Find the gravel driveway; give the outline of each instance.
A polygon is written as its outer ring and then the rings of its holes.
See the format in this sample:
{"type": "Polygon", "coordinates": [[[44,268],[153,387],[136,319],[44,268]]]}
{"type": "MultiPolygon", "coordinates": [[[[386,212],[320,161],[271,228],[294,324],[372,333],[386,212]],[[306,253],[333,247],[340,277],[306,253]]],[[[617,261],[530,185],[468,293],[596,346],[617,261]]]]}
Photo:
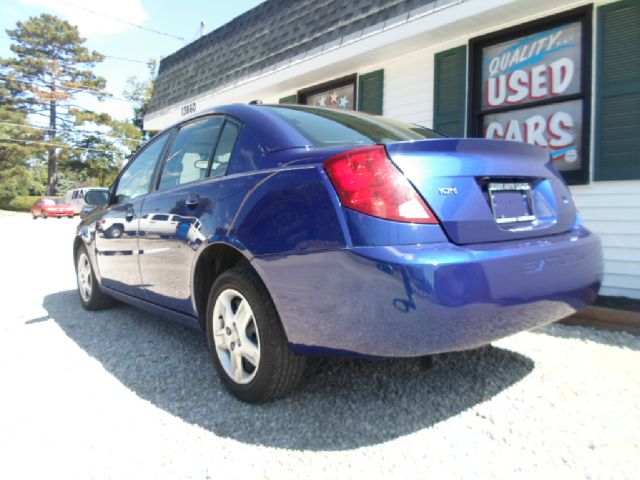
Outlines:
{"type": "Polygon", "coordinates": [[[28,216],[1,216],[0,221],[0,285],[2,313],[0,331],[0,478],[358,478],[638,478],[640,467],[640,336],[557,325],[507,338],[481,350],[439,356],[432,371],[421,371],[418,360],[363,361],[313,360],[300,387],[286,399],[262,406],[243,405],[226,393],[215,375],[202,334],[126,306],[95,314],[83,311],[78,300],[71,258],[71,243],[76,221],[65,219],[33,220],[28,216]]]}

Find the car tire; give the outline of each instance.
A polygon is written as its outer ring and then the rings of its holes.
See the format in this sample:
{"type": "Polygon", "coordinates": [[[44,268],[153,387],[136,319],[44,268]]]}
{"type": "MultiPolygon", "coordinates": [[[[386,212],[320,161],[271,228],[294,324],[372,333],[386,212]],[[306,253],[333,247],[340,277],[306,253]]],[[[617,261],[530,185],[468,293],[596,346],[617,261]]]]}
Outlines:
{"type": "Polygon", "coordinates": [[[33,220],[37,220],[38,217],[36,215],[32,213],[32,216],[33,220]]]}
{"type": "Polygon", "coordinates": [[[266,288],[256,273],[248,267],[235,267],[221,274],[214,283],[209,294],[207,306],[206,329],[209,348],[214,364],[225,387],[240,400],[250,403],[261,403],[286,395],[298,384],[303,375],[306,359],[294,353],[290,348],[278,314],[274,304],[266,288]],[[242,302],[246,302],[245,306],[241,308],[242,302]],[[241,309],[244,314],[240,318],[241,309]]]}
{"type": "Polygon", "coordinates": [[[42,212],[41,215],[42,219],[45,220],[49,217],[48,216],[45,212],[42,212]]]}
{"type": "Polygon", "coordinates": [[[109,238],[118,238],[123,234],[124,230],[120,225],[113,225],[107,229],[105,233],[106,237],[109,238]]]}
{"type": "Polygon", "coordinates": [[[75,263],[77,284],[78,291],[82,305],[87,310],[92,311],[105,309],[111,307],[115,302],[112,298],[104,294],[101,289],[99,284],[96,279],[93,267],[86,248],[83,244],[78,250],[75,263]]]}

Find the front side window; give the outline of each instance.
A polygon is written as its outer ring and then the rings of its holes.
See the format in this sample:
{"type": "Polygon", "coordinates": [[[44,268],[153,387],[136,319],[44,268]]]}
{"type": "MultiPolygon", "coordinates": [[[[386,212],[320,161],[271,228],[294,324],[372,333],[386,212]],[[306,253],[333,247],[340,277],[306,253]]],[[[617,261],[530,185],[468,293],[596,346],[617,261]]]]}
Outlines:
{"type": "Polygon", "coordinates": [[[152,143],[145,147],[143,151],[135,157],[119,179],[116,191],[116,202],[121,203],[126,202],[148,193],[155,167],[170,136],[170,133],[166,133],[158,139],[152,141],[152,143]]]}
{"type": "Polygon", "coordinates": [[[162,190],[205,178],[207,173],[213,149],[220,135],[220,131],[225,119],[221,117],[209,117],[183,126],[178,133],[167,157],[160,179],[158,189],[162,190]]]}

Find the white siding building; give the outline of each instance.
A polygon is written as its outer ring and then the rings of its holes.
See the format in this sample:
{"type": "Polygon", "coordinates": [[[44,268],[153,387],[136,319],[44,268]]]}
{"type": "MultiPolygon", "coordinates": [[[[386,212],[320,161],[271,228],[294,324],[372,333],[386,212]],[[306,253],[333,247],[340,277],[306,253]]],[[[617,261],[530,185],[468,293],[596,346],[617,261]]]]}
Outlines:
{"type": "MultiPolygon", "coordinates": [[[[604,246],[605,274],[602,295],[640,298],[640,0],[603,1],[517,0],[463,0],[411,2],[376,1],[377,12],[352,15],[339,37],[334,36],[321,43],[310,41],[329,34],[320,30],[305,44],[304,36],[291,43],[291,55],[276,57],[273,62],[250,68],[208,87],[196,76],[178,79],[180,68],[197,69],[208,61],[206,40],[189,46],[162,61],[155,98],[145,119],[145,129],[160,130],[192,113],[212,106],[260,99],[265,103],[314,103],[326,93],[339,91],[347,103],[343,105],[426,126],[457,136],[492,136],[547,144],[570,185],[587,227],[600,235],[604,246]],[[394,10],[385,17],[383,13],[393,6],[394,10]],[[500,87],[507,89],[500,99],[500,87]]],[[[258,25],[263,21],[259,7],[236,19],[258,25]]],[[[264,8],[287,4],[270,0],[264,8]]],[[[294,29],[295,22],[281,27],[294,29]]]]}

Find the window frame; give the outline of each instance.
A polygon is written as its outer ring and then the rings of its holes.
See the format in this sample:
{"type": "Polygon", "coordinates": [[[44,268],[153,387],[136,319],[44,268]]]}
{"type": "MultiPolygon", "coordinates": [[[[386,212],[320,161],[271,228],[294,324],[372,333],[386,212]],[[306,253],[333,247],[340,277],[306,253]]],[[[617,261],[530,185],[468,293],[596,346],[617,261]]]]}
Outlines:
{"type": "Polygon", "coordinates": [[[592,125],[591,119],[592,103],[592,73],[593,5],[586,5],[554,15],[548,16],[519,25],[480,36],[469,40],[467,79],[468,90],[467,101],[467,136],[483,138],[483,117],[488,114],[493,114],[520,110],[576,100],[582,100],[582,136],[581,149],[583,157],[580,169],[559,172],[569,185],[588,184],[590,179],[591,150],[590,145],[592,125]],[[582,39],[581,52],[581,91],[573,94],[563,95],[558,98],[550,98],[519,105],[509,105],[489,110],[482,110],[482,51],[486,47],[516,38],[527,36],[558,25],[570,22],[580,22],[582,39]]]}
{"type": "Polygon", "coordinates": [[[232,149],[232,156],[238,138],[243,127],[242,122],[235,118],[227,115],[214,113],[215,114],[208,114],[189,119],[172,127],[174,131],[173,135],[162,154],[162,160],[159,167],[155,171],[152,180],[153,188],[149,191],[167,191],[187,185],[205,181],[214,178],[222,178],[227,175],[228,167],[224,174],[214,177],[210,176],[213,159],[217,149],[221,136],[228,121],[231,121],[237,125],[239,129],[238,135],[232,149]],[[165,167],[168,155],[172,148],[182,128],[190,124],[201,121],[205,121],[211,118],[221,118],[223,121],[209,157],[206,175],[204,178],[182,183],[163,190],[159,189],[161,177],[165,167]]]}
{"type": "Polygon", "coordinates": [[[225,116],[225,120],[223,124],[217,139],[215,147],[212,151],[208,166],[207,175],[204,179],[209,179],[222,178],[227,176],[230,164],[232,160],[236,145],[241,134],[242,129],[243,125],[240,121],[230,117],[225,116]],[[234,140],[231,150],[229,160],[227,163],[226,168],[223,174],[212,177],[211,174],[211,169],[213,165],[213,160],[215,156],[220,143],[221,138],[228,123],[234,123],[238,128],[238,132],[234,140]]]}

